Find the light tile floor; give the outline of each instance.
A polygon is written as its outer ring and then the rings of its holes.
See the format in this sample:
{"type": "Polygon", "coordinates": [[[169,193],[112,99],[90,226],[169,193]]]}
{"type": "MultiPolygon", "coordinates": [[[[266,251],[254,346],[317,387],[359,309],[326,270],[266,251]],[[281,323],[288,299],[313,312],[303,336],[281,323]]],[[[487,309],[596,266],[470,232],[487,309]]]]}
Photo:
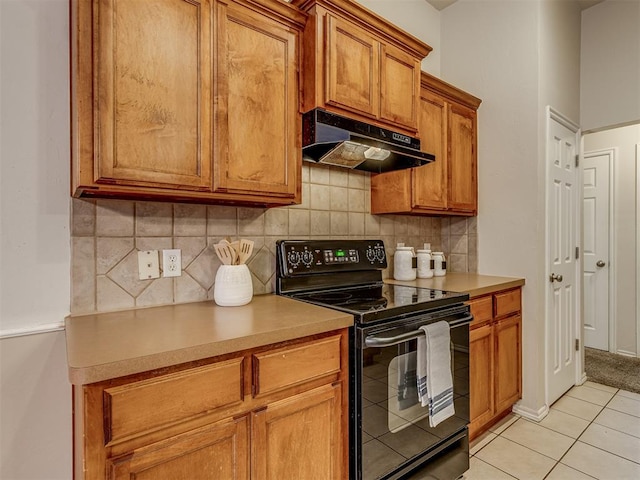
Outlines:
{"type": "Polygon", "coordinates": [[[640,479],[640,394],[630,392],[586,381],[584,385],[574,387],[551,406],[549,414],[540,422],[534,422],[512,414],[474,441],[470,447],[470,470],[464,474],[464,480],[498,480],[502,479],[539,480],[561,480],[600,479],[607,480],[640,479]]]}

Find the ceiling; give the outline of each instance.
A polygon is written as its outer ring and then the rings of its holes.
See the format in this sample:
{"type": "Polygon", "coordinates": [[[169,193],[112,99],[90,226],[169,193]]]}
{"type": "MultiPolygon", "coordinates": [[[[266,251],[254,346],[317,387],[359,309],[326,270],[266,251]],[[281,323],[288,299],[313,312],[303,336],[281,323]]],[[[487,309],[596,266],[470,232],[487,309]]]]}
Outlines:
{"type": "MultiPolygon", "coordinates": [[[[425,0],[438,10],[441,10],[449,6],[458,0],[425,0]]],[[[602,2],[604,0],[576,0],[582,10],[586,9],[594,5],[602,2]]]]}

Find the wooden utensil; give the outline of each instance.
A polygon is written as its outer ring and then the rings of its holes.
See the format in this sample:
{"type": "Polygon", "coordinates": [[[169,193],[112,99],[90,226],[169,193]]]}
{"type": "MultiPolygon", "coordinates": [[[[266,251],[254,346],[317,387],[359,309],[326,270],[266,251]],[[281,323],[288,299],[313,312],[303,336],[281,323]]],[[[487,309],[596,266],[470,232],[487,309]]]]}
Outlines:
{"type": "Polygon", "coordinates": [[[239,263],[241,264],[245,263],[250,257],[253,251],[254,246],[254,242],[250,240],[246,239],[241,239],[239,243],[239,263]]]}
{"type": "Polygon", "coordinates": [[[235,256],[233,265],[234,264],[238,264],[243,263],[239,261],[240,255],[240,246],[239,241],[235,241],[230,243],[230,246],[235,256]]]}
{"type": "Polygon", "coordinates": [[[235,259],[235,253],[232,253],[232,250],[230,246],[222,243],[218,243],[213,245],[216,253],[221,262],[226,265],[231,265],[235,259]]]}
{"type": "Polygon", "coordinates": [[[223,245],[227,248],[232,258],[231,265],[235,265],[238,264],[238,247],[236,246],[239,242],[230,242],[230,237],[226,237],[217,243],[223,245]]]}

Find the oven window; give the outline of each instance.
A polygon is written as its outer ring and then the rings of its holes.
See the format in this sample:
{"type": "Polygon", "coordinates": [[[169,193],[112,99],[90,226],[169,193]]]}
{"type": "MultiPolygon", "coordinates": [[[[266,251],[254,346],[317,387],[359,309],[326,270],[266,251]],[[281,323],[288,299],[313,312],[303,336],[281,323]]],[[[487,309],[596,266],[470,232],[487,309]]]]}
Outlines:
{"type": "Polygon", "coordinates": [[[421,456],[464,428],[469,423],[469,396],[468,330],[467,326],[451,329],[451,365],[454,388],[454,402],[455,414],[434,427],[429,426],[428,407],[422,407],[418,399],[416,373],[416,339],[388,347],[363,348],[361,358],[362,375],[361,396],[361,429],[362,476],[364,480],[378,479],[416,457],[421,456]]]}

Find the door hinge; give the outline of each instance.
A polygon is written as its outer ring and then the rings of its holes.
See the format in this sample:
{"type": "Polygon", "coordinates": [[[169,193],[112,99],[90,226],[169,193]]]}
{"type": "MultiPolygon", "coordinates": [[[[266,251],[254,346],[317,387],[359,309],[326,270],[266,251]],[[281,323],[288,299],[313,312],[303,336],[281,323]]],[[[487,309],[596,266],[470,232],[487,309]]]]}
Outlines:
{"type": "Polygon", "coordinates": [[[576,246],[575,249],[575,259],[579,259],[579,254],[580,250],[578,246],[576,246]]]}
{"type": "Polygon", "coordinates": [[[575,350],[578,351],[579,351],[580,347],[580,341],[579,339],[575,339],[575,350]]]}
{"type": "Polygon", "coordinates": [[[579,167],[579,156],[577,153],[575,156],[575,166],[578,167],[579,167]]]}

